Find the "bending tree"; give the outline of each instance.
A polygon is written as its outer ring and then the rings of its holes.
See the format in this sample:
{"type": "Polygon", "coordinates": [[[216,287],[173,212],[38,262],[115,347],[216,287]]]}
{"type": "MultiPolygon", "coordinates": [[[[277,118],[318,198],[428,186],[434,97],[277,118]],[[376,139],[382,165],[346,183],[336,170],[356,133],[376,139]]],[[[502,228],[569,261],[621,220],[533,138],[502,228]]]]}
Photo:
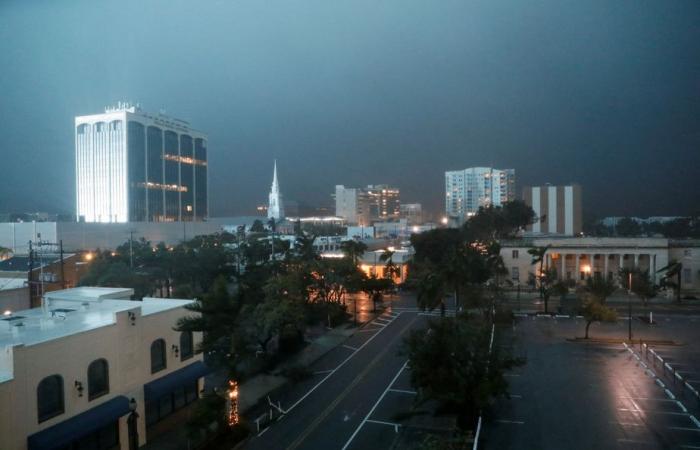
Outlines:
{"type": "Polygon", "coordinates": [[[540,295],[544,302],[545,313],[548,313],[548,297],[545,297],[545,283],[546,274],[544,266],[547,251],[549,250],[550,246],[549,245],[542,247],[534,247],[528,250],[528,252],[532,257],[531,265],[535,265],[539,264],[538,276],[536,278],[538,282],[538,286],[540,291],[540,295]]]}
{"type": "Polygon", "coordinates": [[[608,322],[615,321],[617,316],[615,311],[605,305],[607,298],[615,292],[616,287],[613,281],[603,277],[597,276],[587,279],[584,291],[587,296],[583,306],[582,313],[586,321],[585,335],[585,339],[588,339],[589,326],[596,321],[601,321],[608,322]]]}

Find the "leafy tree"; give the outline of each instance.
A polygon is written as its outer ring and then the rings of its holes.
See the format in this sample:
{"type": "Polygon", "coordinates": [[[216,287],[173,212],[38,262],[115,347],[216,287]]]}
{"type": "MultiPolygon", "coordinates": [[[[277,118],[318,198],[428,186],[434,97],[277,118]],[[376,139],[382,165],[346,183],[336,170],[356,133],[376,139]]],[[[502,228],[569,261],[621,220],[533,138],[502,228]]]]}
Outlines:
{"type": "Polygon", "coordinates": [[[642,271],[638,269],[623,269],[620,273],[621,280],[625,287],[629,289],[629,278],[631,275],[631,291],[636,295],[641,298],[644,306],[646,306],[649,299],[654,298],[658,292],[658,288],[654,283],[650,276],[648,271],[642,271]]]}
{"type": "Polygon", "coordinates": [[[181,318],[177,323],[176,330],[181,331],[203,332],[203,338],[199,349],[209,356],[209,360],[215,366],[226,368],[230,376],[234,377],[236,373],[236,366],[244,349],[242,338],[237,322],[241,308],[241,304],[237,296],[231,296],[228,291],[226,279],[222,276],[216,279],[210,292],[203,299],[185,307],[186,309],[199,314],[181,318]]]}
{"type": "Polygon", "coordinates": [[[583,316],[586,321],[585,332],[585,339],[589,339],[589,329],[591,324],[596,321],[607,322],[614,322],[618,318],[615,310],[604,305],[596,298],[591,296],[585,300],[581,311],[583,316]]]}
{"type": "Polygon", "coordinates": [[[384,292],[393,286],[392,280],[387,278],[379,278],[375,275],[366,278],[363,283],[362,290],[365,291],[373,302],[373,311],[376,311],[377,303],[382,301],[384,292]]]}
{"type": "Polygon", "coordinates": [[[640,224],[636,221],[628,217],[624,217],[617,222],[614,228],[616,235],[626,237],[640,236],[642,230],[640,224]]]}
{"type": "Polygon", "coordinates": [[[289,297],[288,293],[280,292],[272,292],[260,303],[245,312],[250,315],[251,323],[254,337],[264,353],[268,353],[268,345],[272,338],[283,335],[297,335],[303,332],[306,320],[305,311],[301,302],[289,297]]]}
{"type": "Polygon", "coordinates": [[[427,309],[431,311],[440,306],[442,316],[444,317],[445,313],[446,284],[441,273],[435,270],[428,270],[424,272],[422,277],[418,283],[417,302],[419,308],[423,310],[427,309]]]}
{"type": "Polygon", "coordinates": [[[471,426],[479,411],[488,405],[492,398],[508,395],[508,384],[504,376],[504,372],[524,362],[503,351],[501,345],[494,345],[489,354],[490,328],[478,323],[468,323],[462,319],[446,318],[439,321],[431,321],[427,329],[414,330],[405,340],[406,347],[411,367],[411,383],[419,391],[418,401],[436,400],[440,404],[442,412],[456,413],[458,426],[463,430],[471,426]]]}
{"type": "Polygon", "coordinates": [[[265,229],[262,221],[258,219],[256,219],[253,223],[250,229],[251,232],[256,233],[261,233],[265,232],[265,229]]]}
{"type": "Polygon", "coordinates": [[[587,279],[584,288],[584,292],[586,295],[581,313],[586,321],[585,336],[587,340],[589,328],[592,322],[597,321],[605,321],[607,322],[616,320],[616,314],[615,310],[610,308],[605,305],[607,298],[615,292],[616,287],[614,282],[604,277],[595,276],[587,279]]]}
{"type": "Polygon", "coordinates": [[[527,226],[535,222],[536,218],[533,210],[521,200],[517,200],[505,203],[501,206],[492,206],[480,207],[476,214],[465,223],[463,228],[475,239],[483,241],[489,241],[493,240],[513,237],[527,226]]]}
{"type": "Polygon", "coordinates": [[[604,305],[608,297],[616,291],[617,287],[613,281],[601,276],[596,276],[587,279],[584,287],[584,291],[595,300],[604,305]]]}

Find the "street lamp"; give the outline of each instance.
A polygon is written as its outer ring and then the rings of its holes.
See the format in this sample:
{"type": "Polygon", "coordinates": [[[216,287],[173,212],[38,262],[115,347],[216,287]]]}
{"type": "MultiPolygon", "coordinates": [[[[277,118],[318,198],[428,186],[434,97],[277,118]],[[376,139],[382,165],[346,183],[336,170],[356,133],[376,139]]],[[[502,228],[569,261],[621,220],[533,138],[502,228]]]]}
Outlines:
{"type": "Polygon", "coordinates": [[[138,450],[139,445],[138,431],[137,426],[137,422],[139,415],[136,410],[137,410],[137,403],[135,399],[131,398],[129,402],[129,409],[131,412],[127,418],[128,432],[129,446],[129,450],[138,450]]]}
{"type": "Polygon", "coordinates": [[[632,338],[632,311],[631,307],[632,287],[632,273],[631,270],[628,274],[628,339],[631,344],[632,338]]]}

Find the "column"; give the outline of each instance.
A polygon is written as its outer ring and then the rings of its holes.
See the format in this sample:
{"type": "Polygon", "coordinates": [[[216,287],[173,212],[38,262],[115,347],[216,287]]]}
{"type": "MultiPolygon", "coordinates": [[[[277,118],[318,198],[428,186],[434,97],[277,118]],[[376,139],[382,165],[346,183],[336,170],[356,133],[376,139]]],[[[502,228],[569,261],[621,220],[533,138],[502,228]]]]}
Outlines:
{"type": "Polygon", "coordinates": [[[609,255],[607,254],[603,254],[605,255],[601,255],[604,257],[603,272],[603,279],[607,280],[608,278],[608,263],[609,255]]]}
{"type": "Polygon", "coordinates": [[[580,281],[580,254],[576,254],[574,255],[575,261],[575,269],[574,280],[579,281],[580,281]]]}
{"type": "Polygon", "coordinates": [[[634,254],[634,264],[633,269],[638,269],[639,267],[639,254],[634,254]]]}
{"type": "Polygon", "coordinates": [[[561,268],[558,274],[558,278],[562,280],[566,279],[566,254],[560,253],[559,256],[561,263],[560,268],[561,266],[561,268]]]}
{"type": "Polygon", "coordinates": [[[620,254],[619,257],[619,266],[618,268],[620,272],[623,269],[624,265],[624,254],[620,254]]]}

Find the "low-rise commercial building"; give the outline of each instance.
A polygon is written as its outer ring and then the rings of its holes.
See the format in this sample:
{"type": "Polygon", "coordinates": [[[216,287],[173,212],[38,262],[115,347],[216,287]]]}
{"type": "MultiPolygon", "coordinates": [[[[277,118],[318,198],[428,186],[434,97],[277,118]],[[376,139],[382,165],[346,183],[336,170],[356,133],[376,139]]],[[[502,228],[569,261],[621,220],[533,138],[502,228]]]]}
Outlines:
{"type": "Polygon", "coordinates": [[[184,408],[198,398],[206,368],[195,348],[201,340],[199,333],[178,332],[173,329],[180,317],[193,314],[183,308],[193,301],[146,298],[141,302],[127,300],[133,293],[132,289],[83,287],[47,293],[42,307],[5,314],[0,318],[0,448],[8,450],[45,450],[73,448],[130,449],[130,441],[143,445],[154,437],[159,422],[177,410],[184,408]]]}

